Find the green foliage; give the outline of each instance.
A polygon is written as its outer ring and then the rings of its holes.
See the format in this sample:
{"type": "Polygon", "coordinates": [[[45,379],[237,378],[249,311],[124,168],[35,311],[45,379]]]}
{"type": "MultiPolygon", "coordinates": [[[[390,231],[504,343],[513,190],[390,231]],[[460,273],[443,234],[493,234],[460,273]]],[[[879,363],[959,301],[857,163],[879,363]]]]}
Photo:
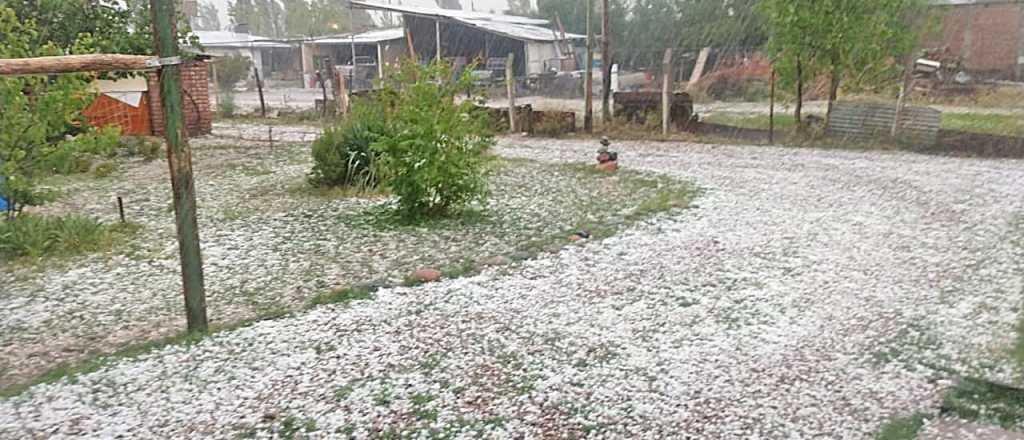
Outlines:
{"type": "Polygon", "coordinates": [[[868,2],[860,0],[765,0],[760,3],[770,30],[768,52],[778,72],[781,85],[786,86],[801,83],[820,74],[828,74],[833,80],[830,99],[834,99],[834,95],[842,80],[854,88],[878,85],[882,79],[893,78],[900,69],[899,58],[908,54],[916,43],[918,36],[914,29],[915,18],[922,16],[923,0],[879,0],[868,2]]]}
{"type": "MultiPolygon", "coordinates": [[[[0,0],[0,9],[9,7],[22,22],[34,21],[37,34],[31,49],[36,51],[50,45],[62,54],[87,52],[133,54],[153,54],[154,49],[150,23],[149,0],[126,0],[122,3],[102,0],[0,0]],[[89,41],[84,47],[82,41],[89,41]]],[[[179,30],[179,38],[184,45],[195,45],[195,38],[191,36],[186,21],[182,20],[179,30]]]]}
{"type": "MultiPolygon", "coordinates": [[[[610,24],[615,41],[613,45],[615,61],[635,68],[659,66],[665,49],[671,47],[692,53],[708,46],[721,50],[751,49],[761,46],[766,38],[763,19],[756,9],[757,0],[734,0],[726,2],[721,0],[609,0],[610,24]]],[[[551,19],[558,16],[568,32],[586,34],[586,3],[560,0],[540,0],[538,6],[541,17],[551,19]]],[[[600,33],[600,12],[596,7],[592,13],[595,34],[600,33]]]]}
{"type": "Polygon", "coordinates": [[[206,1],[200,1],[198,4],[198,14],[194,22],[195,30],[212,31],[216,31],[221,30],[218,9],[212,2],[206,1]]]}
{"type": "Polygon", "coordinates": [[[924,426],[925,414],[921,413],[916,413],[910,416],[897,418],[890,421],[884,425],[876,436],[876,440],[913,440],[917,438],[920,430],[924,426]]]}
{"type": "Polygon", "coordinates": [[[99,164],[93,169],[93,173],[95,177],[100,178],[104,178],[108,177],[117,171],[118,167],[117,162],[104,162],[99,164]]]}
{"type": "Polygon", "coordinates": [[[36,258],[51,254],[64,255],[96,251],[109,247],[123,228],[106,226],[90,218],[72,215],[60,217],[51,217],[23,214],[12,220],[0,221],[0,260],[8,260],[20,257],[36,258]]]}
{"type": "Polygon", "coordinates": [[[485,153],[494,142],[489,129],[490,120],[484,112],[478,111],[473,101],[456,102],[455,97],[463,94],[472,86],[468,72],[454,82],[451,67],[439,62],[423,68],[412,63],[404,63],[382,83],[383,91],[377,100],[385,117],[386,129],[373,144],[373,148],[379,155],[374,167],[382,180],[398,199],[398,211],[403,218],[414,219],[448,214],[476,201],[483,200],[487,192],[485,173],[485,153]]]}
{"type": "MultiPolygon", "coordinates": [[[[0,77],[0,128],[0,174],[6,177],[5,185],[0,190],[0,196],[14,200],[15,207],[40,198],[35,194],[35,180],[40,170],[39,163],[52,152],[55,143],[68,133],[76,132],[82,124],[81,113],[91,100],[92,94],[87,90],[86,79],[83,75],[62,75],[51,78],[34,76],[0,77]]],[[[0,58],[20,58],[44,55],[56,55],[62,53],[53,44],[40,44],[40,36],[32,20],[21,21],[12,9],[0,8],[0,40],[5,41],[0,46],[0,58]]]]}
{"type": "Polygon", "coordinates": [[[966,378],[947,393],[941,406],[941,414],[951,414],[963,419],[977,421],[996,423],[1005,428],[1011,428],[1024,422],[1024,390],[980,380],[966,378]]]}
{"type": "Polygon", "coordinates": [[[217,113],[222,118],[232,118],[236,111],[235,94],[229,89],[222,92],[218,98],[217,107],[217,113]]]}
{"type": "Polygon", "coordinates": [[[37,171],[41,172],[64,175],[88,172],[92,168],[93,158],[112,158],[117,155],[120,147],[120,129],[115,127],[102,127],[58,142],[50,148],[44,156],[40,157],[35,166],[37,171]]]}
{"type": "Polygon", "coordinates": [[[157,139],[144,136],[123,136],[121,139],[121,147],[125,155],[129,157],[140,157],[147,161],[151,161],[157,159],[162,155],[163,149],[162,141],[157,139]]]}
{"type": "Polygon", "coordinates": [[[325,129],[323,134],[313,143],[312,150],[314,165],[309,180],[310,184],[317,187],[342,186],[353,187],[363,190],[377,187],[379,180],[373,167],[376,155],[371,146],[386,132],[386,123],[382,109],[378,106],[358,101],[353,108],[353,114],[341,125],[325,129]]]}
{"type": "Polygon", "coordinates": [[[217,84],[223,91],[228,92],[233,89],[238,82],[247,79],[252,67],[252,59],[238,54],[234,54],[217,59],[216,64],[217,84]]]}
{"type": "Polygon", "coordinates": [[[284,28],[288,36],[317,36],[342,33],[360,29],[359,24],[373,22],[367,11],[360,9],[348,9],[344,3],[330,0],[282,0],[284,8],[284,28]]]}

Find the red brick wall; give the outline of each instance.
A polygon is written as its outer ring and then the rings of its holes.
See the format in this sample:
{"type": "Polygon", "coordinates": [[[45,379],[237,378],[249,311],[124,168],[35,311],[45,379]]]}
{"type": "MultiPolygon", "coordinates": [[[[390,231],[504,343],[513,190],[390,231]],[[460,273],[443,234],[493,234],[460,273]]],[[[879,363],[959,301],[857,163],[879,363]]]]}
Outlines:
{"type": "MultiPolygon", "coordinates": [[[[181,75],[183,94],[183,103],[184,117],[187,131],[190,136],[209,134],[212,130],[212,117],[208,86],[208,74],[207,63],[203,61],[195,61],[184,65],[181,70],[181,75]]],[[[147,76],[149,94],[151,123],[154,135],[160,136],[164,134],[164,123],[162,105],[160,98],[159,85],[157,72],[150,72],[147,76]]]]}
{"type": "Polygon", "coordinates": [[[948,46],[952,54],[963,57],[967,69],[973,73],[985,76],[1007,79],[1016,79],[1017,58],[1021,55],[1022,31],[1024,16],[1024,6],[1017,4],[994,4],[989,5],[942,7],[943,23],[941,40],[935,39],[927,44],[931,47],[948,46]]]}

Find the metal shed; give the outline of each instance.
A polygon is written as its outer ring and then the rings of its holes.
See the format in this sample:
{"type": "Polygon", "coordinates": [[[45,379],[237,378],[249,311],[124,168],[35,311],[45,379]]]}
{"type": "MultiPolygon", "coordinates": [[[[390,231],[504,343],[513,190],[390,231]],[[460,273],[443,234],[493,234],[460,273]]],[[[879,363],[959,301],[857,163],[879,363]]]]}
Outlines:
{"type": "Polygon", "coordinates": [[[485,63],[492,58],[505,58],[510,53],[514,54],[514,71],[517,76],[532,76],[554,71],[575,70],[574,50],[586,39],[583,35],[563,33],[547,27],[549,21],[535,18],[467,11],[380,4],[372,2],[353,0],[352,7],[401,14],[403,18],[403,33],[406,40],[406,52],[423,62],[435,59],[450,58],[468,62],[478,61],[485,63]]]}

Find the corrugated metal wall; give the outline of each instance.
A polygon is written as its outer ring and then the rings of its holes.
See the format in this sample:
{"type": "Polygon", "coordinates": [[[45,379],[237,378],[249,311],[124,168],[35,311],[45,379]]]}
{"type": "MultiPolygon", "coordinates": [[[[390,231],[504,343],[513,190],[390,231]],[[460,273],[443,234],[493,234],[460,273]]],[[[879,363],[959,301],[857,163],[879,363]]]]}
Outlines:
{"type": "MultiPolygon", "coordinates": [[[[847,139],[864,140],[889,137],[895,118],[895,105],[836,103],[827,131],[828,135],[847,139]]],[[[941,112],[930,108],[914,107],[905,107],[899,132],[899,138],[932,145],[936,143],[941,122],[941,112]]]]}

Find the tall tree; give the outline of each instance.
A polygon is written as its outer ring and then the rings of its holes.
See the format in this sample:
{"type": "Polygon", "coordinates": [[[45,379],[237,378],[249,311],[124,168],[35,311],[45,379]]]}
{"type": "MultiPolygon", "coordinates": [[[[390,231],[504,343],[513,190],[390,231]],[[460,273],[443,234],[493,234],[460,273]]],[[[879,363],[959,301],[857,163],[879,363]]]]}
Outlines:
{"type": "Polygon", "coordinates": [[[222,29],[221,28],[217,7],[212,2],[204,1],[199,3],[198,10],[198,14],[193,22],[193,28],[196,30],[213,31],[222,29]]]}
{"type": "Polygon", "coordinates": [[[768,21],[770,35],[768,50],[783,82],[797,86],[796,120],[801,121],[803,84],[807,79],[822,74],[829,76],[828,105],[829,117],[841,85],[844,81],[853,86],[879,82],[880,78],[895,77],[901,66],[896,60],[912,49],[917,39],[916,31],[911,27],[911,16],[921,13],[924,6],[923,0],[875,0],[869,3],[858,0],[763,0],[762,6],[768,21]]]}

